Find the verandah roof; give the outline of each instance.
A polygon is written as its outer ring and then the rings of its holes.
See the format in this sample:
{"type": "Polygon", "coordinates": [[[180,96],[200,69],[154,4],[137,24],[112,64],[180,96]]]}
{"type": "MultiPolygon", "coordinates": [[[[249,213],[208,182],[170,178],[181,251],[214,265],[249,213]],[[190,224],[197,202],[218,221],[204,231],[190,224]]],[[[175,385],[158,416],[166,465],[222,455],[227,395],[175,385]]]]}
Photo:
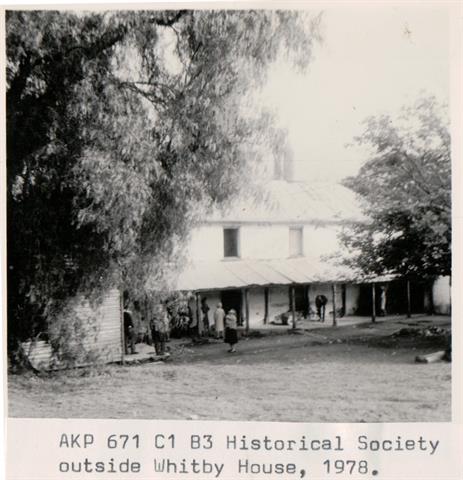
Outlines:
{"type": "Polygon", "coordinates": [[[255,286],[286,285],[292,284],[360,282],[365,280],[348,267],[334,265],[305,257],[298,258],[271,260],[229,260],[209,262],[198,262],[187,267],[178,277],[176,289],[193,291],[248,287],[255,286]]]}

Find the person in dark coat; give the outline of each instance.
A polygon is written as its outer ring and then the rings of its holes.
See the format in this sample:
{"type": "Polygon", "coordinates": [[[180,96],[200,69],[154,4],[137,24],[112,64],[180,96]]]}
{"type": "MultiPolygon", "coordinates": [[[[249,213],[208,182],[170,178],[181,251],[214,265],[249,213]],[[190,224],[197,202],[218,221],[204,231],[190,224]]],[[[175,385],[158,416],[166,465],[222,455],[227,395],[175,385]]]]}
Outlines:
{"type": "Polygon", "coordinates": [[[131,354],[136,354],[135,347],[135,334],[131,311],[125,308],[123,314],[124,324],[125,350],[125,354],[129,354],[129,348],[131,354]]]}
{"type": "Polygon", "coordinates": [[[225,318],[225,331],[224,342],[230,345],[229,353],[236,353],[235,346],[238,342],[237,325],[237,317],[235,309],[230,309],[225,318]]]}
{"type": "Polygon", "coordinates": [[[209,324],[209,312],[210,308],[207,303],[207,299],[205,296],[201,301],[201,308],[203,316],[203,325],[206,335],[208,334],[210,325],[209,324]]]}
{"type": "Polygon", "coordinates": [[[155,307],[153,314],[152,314],[150,323],[153,341],[156,355],[161,356],[167,355],[166,350],[166,343],[168,339],[170,326],[170,322],[167,310],[165,306],[160,304],[155,307]]]}
{"type": "Polygon", "coordinates": [[[321,294],[322,295],[317,295],[315,299],[315,303],[317,311],[317,314],[319,318],[319,321],[324,322],[325,318],[325,315],[326,305],[328,301],[327,297],[325,295],[321,294]]]}
{"type": "Polygon", "coordinates": [[[189,327],[189,334],[192,339],[195,339],[198,335],[198,318],[196,304],[195,296],[192,294],[188,294],[188,307],[189,327]]]}

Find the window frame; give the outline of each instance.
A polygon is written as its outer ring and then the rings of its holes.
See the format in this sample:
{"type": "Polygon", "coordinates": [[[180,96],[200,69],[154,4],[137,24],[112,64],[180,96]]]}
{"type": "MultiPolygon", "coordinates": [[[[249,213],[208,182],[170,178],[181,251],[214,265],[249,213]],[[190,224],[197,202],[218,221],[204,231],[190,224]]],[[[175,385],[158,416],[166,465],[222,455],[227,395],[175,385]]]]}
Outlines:
{"type": "Polygon", "coordinates": [[[239,226],[231,225],[226,225],[228,226],[223,226],[222,231],[223,254],[223,260],[227,261],[228,260],[240,259],[241,257],[241,229],[239,226]],[[236,231],[236,255],[232,255],[228,256],[225,255],[225,230],[232,230],[236,231]]]}
{"type": "Polygon", "coordinates": [[[304,227],[301,225],[296,225],[292,226],[288,226],[288,257],[290,258],[294,258],[303,257],[304,255],[304,227]],[[291,231],[296,231],[300,232],[300,237],[299,244],[300,248],[298,252],[294,254],[291,250],[291,231]]]}

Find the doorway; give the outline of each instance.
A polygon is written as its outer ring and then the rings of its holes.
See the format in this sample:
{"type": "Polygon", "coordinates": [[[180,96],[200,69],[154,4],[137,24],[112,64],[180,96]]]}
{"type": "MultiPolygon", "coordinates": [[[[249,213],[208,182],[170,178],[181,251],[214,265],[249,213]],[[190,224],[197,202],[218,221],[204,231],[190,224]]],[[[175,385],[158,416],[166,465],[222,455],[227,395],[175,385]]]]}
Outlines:
{"type": "Polygon", "coordinates": [[[231,309],[235,310],[237,314],[238,325],[242,325],[241,311],[242,309],[242,295],[241,290],[237,289],[232,289],[226,290],[221,291],[221,300],[223,308],[226,313],[231,309]]]}
{"type": "MultiPolygon", "coordinates": [[[[295,311],[302,313],[305,318],[308,314],[309,307],[308,302],[308,287],[305,285],[294,285],[295,301],[295,311]]],[[[291,309],[291,301],[288,308],[291,309]]]]}

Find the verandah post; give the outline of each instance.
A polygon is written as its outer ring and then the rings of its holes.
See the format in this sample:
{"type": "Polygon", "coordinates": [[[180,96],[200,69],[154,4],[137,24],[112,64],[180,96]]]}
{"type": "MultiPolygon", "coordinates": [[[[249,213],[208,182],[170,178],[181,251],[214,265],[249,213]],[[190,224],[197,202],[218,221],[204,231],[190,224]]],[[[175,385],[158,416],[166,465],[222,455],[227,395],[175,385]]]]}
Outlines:
{"type": "Polygon", "coordinates": [[[296,320],[295,301],[295,288],[292,284],[290,287],[290,300],[291,304],[292,324],[292,329],[295,329],[296,327],[296,320]]]}
{"type": "Polygon", "coordinates": [[[310,318],[310,285],[307,284],[305,287],[305,296],[306,310],[305,314],[306,318],[310,318]]]}
{"type": "Polygon", "coordinates": [[[341,292],[342,310],[342,316],[346,316],[347,315],[346,298],[347,294],[346,292],[347,288],[345,282],[341,287],[341,292]]]}
{"type": "Polygon", "coordinates": [[[196,312],[197,318],[198,334],[200,337],[203,333],[203,321],[201,308],[200,301],[200,295],[197,291],[196,296],[196,312]]]}
{"type": "Polygon", "coordinates": [[[333,327],[336,327],[337,325],[336,310],[336,283],[333,283],[332,286],[332,297],[333,315],[333,327]]]}
{"type": "Polygon", "coordinates": [[[243,325],[245,321],[246,311],[245,306],[246,302],[245,289],[243,288],[242,287],[240,291],[241,293],[241,304],[240,308],[239,323],[238,321],[239,326],[243,326],[243,325]]]}
{"type": "Polygon", "coordinates": [[[245,316],[246,314],[245,323],[246,333],[250,332],[249,331],[249,290],[247,289],[244,290],[245,310],[245,316]]]}
{"type": "Polygon", "coordinates": [[[373,283],[371,284],[372,302],[372,313],[371,320],[372,318],[372,323],[375,323],[376,319],[376,288],[375,283],[373,283]]]}
{"type": "Polygon", "coordinates": [[[435,313],[434,301],[433,282],[435,281],[431,281],[429,287],[429,313],[432,315],[436,314],[435,313]]]}
{"type": "Polygon", "coordinates": [[[264,291],[264,324],[267,324],[268,322],[269,310],[269,288],[265,286],[264,291]]]}
{"type": "Polygon", "coordinates": [[[408,278],[406,283],[407,291],[407,318],[411,318],[411,292],[410,281],[408,278]]]}

